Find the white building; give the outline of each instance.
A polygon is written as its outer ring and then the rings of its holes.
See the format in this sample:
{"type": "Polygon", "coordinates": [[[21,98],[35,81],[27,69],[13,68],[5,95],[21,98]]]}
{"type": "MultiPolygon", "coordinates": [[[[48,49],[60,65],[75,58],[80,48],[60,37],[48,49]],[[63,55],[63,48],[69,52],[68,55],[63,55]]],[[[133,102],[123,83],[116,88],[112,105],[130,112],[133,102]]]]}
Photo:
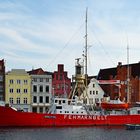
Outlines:
{"type": "Polygon", "coordinates": [[[31,90],[32,102],[31,104],[32,108],[32,112],[42,113],[46,113],[49,109],[52,95],[52,74],[48,72],[44,72],[41,68],[39,69],[33,70],[29,72],[31,76],[32,81],[31,84],[31,88],[32,86],[31,90]]]}
{"type": "Polygon", "coordinates": [[[98,81],[94,78],[92,79],[91,79],[87,89],[87,96],[85,91],[85,95],[86,103],[88,105],[93,105],[93,106],[97,104],[97,103],[101,103],[101,102],[103,98],[104,92],[98,83],[98,81]]]}

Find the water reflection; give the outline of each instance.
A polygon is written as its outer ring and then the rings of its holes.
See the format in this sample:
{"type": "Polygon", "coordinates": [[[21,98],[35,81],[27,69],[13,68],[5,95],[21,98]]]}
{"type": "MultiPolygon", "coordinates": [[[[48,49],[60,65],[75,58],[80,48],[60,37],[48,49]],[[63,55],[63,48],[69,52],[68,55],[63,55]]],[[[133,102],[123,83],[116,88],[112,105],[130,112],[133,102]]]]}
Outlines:
{"type": "Polygon", "coordinates": [[[140,131],[139,130],[135,131],[129,131],[124,128],[126,127],[118,126],[97,126],[95,127],[66,127],[48,128],[29,128],[25,127],[25,128],[20,127],[10,128],[0,128],[0,140],[67,140],[107,140],[111,139],[116,140],[123,140],[127,139],[128,140],[132,140],[139,139],[140,135],[140,131]]]}

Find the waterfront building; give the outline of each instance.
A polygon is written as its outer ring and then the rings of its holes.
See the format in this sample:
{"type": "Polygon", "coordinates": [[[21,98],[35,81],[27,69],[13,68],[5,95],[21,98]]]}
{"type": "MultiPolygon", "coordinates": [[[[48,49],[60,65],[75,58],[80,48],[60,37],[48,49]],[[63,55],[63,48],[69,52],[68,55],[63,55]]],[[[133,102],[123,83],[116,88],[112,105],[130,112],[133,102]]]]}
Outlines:
{"type": "Polygon", "coordinates": [[[5,66],[4,59],[3,59],[1,60],[0,61],[0,102],[3,102],[5,99],[5,66]]]}
{"type": "Polygon", "coordinates": [[[56,71],[54,71],[53,76],[52,86],[53,88],[53,93],[55,96],[62,97],[68,97],[71,89],[71,79],[69,78],[68,77],[67,71],[64,71],[64,65],[62,64],[58,64],[58,70],[56,71]]]}
{"type": "Polygon", "coordinates": [[[6,93],[6,104],[8,104],[13,107],[19,110],[24,110],[25,112],[30,111],[31,95],[31,89],[30,91],[31,83],[31,78],[29,74],[23,69],[12,69],[11,71],[7,72],[5,77],[6,79],[5,85],[6,93]]]}
{"type": "Polygon", "coordinates": [[[100,104],[102,100],[104,95],[105,94],[103,90],[98,83],[98,81],[94,78],[93,77],[90,81],[89,85],[88,83],[87,95],[86,99],[87,101],[87,105],[90,105],[95,106],[99,104],[99,102],[100,104]]]}
{"type": "Polygon", "coordinates": [[[101,85],[102,89],[106,92],[105,93],[111,97],[111,99],[116,99],[114,98],[120,97],[121,100],[127,100],[128,96],[129,96],[129,101],[129,102],[133,103],[138,102],[140,102],[140,61],[139,63],[135,63],[127,65],[122,65],[122,64],[120,61],[117,66],[117,67],[110,68],[104,69],[100,69],[97,79],[100,80],[120,80],[120,90],[119,87],[113,84],[107,85],[101,85]],[[127,80],[128,78],[128,65],[129,67],[129,87],[128,84],[127,80]],[[128,89],[126,88],[129,88],[129,94],[127,93],[128,89]]]}
{"type": "Polygon", "coordinates": [[[32,98],[31,107],[32,112],[45,113],[48,111],[50,106],[52,94],[52,73],[44,71],[42,68],[38,68],[40,69],[35,69],[31,71],[27,72],[31,75],[31,94],[32,98]]]}

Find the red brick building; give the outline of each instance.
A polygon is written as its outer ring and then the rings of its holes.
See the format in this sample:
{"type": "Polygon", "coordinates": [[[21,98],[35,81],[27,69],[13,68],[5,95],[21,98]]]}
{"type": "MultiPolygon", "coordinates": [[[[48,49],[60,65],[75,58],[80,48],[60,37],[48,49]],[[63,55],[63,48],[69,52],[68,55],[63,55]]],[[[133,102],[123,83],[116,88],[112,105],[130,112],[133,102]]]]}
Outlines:
{"type": "Polygon", "coordinates": [[[4,101],[5,99],[5,66],[4,59],[3,59],[1,60],[0,61],[0,101],[4,101]]]}
{"type": "MultiPolygon", "coordinates": [[[[117,67],[105,69],[101,69],[99,72],[97,79],[100,80],[121,80],[120,97],[122,101],[124,98],[127,100],[127,71],[128,65],[121,65],[123,64],[119,62],[117,67]]],[[[130,102],[134,103],[136,102],[140,102],[140,61],[139,63],[129,64],[130,82],[130,87],[129,85],[130,93],[130,102]]],[[[118,86],[114,85],[101,85],[101,86],[107,95],[108,95],[113,99],[119,96],[119,90],[118,86]]]]}
{"type": "Polygon", "coordinates": [[[58,69],[59,70],[55,71],[54,70],[52,83],[53,91],[53,92],[55,96],[64,97],[68,97],[69,94],[71,89],[71,80],[72,79],[68,78],[67,71],[64,71],[64,65],[62,64],[58,64],[58,69]]]}

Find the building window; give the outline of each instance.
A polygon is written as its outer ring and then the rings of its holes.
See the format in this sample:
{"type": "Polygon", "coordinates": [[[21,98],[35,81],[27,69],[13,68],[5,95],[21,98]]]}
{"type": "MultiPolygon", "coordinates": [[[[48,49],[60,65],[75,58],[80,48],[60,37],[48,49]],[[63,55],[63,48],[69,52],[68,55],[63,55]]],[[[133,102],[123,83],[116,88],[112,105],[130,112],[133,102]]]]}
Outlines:
{"type": "Polygon", "coordinates": [[[23,100],[24,104],[27,104],[27,98],[24,98],[24,102],[23,100]]]}
{"type": "Polygon", "coordinates": [[[95,95],[95,91],[93,91],[93,95],[95,95]]]}
{"type": "Polygon", "coordinates": [[[40,85],[39,90],[41,92],[43,92],[43,87],[44,86],[40,85]]]}
{"type": "Polygon", "coordinates": [[[49,86],[47,84],[46,88],[46,92],[49,92],[49,86]]]}
{"type": "Polygon", "coordinates": [[[28,82],[28,80],[24,80],[24,84],[27,84],[28,82]]]}
{"type": "Polygon", "coordinates": [[[36,82],[37,82],[37,78],[33,78],[33,81],[36,82]]]}
{"type": "Polygon", "coordinates": [[[11,84],[13,84],[14,83],[12,79],[10,79],[9,82],[11,84]]]}
{"type": "Polygon", "coordinates": [[[13,98],[9,98],[9,103],[12,104],[13,104],[13,98]]]}
{"type": "Polygon", "coordinates": [[[84,104],[87,104],[87,99],[86,97],[83,101],[84,104]]]}
{"type": "Polygon", "coordinates": [[[93,98],[89,98],[89,104],[93,104],[93,98]]]}
{"type": "Polygon", "coordinates": [[[20,104],[20,98],[17,98],[17,104],[20,104]]]}
{"type": "Polygon", "coordinates": [[[0,82],[4,81],[3,80],[3,76],[1,74],[0,76],[0,82]]]}
{"type": "Polygon", "coordinates": [[[43,78],[40,78],[40,82],[43,82],[43,78]]]}
{"type": "Polygon", "coordinates": [[[95,84],[93,84],[93,89],[95,86],[95,84]]]}
{"type": "Polygon", "coordinates": [[[33,96],[33,103],[37,103],[37,96],[33,96]]]}
{"type": "Polygon", "coordinates": [[[17,80],[17,84],[20,84],[22,82],[19,80],[17,80]]]}
{"type": "Polygon", "coordinates": [[[92,91],[90,91],[90,95],[92,95],[92,91]]]}
{"type": "Polygon", "coordinates": [[[46,96],[46,103],[49,103],[49,96],[46,96]]]}
{"type": "Polygon", "coordinates": [[[32,112],[36,113],[37,111],[37,107],[33,107],[32,110],[32,112]]]}
{"type": "Polygon", "coordinates": [[[58,80],[58,74],[56,74],[56,80],[58,80]]]}
{"type": "Polygon", "coordinates": [[[17,89],[17,93],[20,93],[21,92],[20,89],[17,89]]]}
{"type": "Polygon", "coordinates": [[[35,85],[33,85],[33,92],[37,92],[37,86],[35,85]]]}
{"type": "Polygon", "coordinates": [[[13,93],[13,89],[9,89],[9,92],[12,93],[13,93]]]}
{"type": "Polygon", "coordinates": [[[40,107],[39,110],[40,113],[43,113],[43,107],[40,107]]]}
{"type": "Polygon", "coordinates": [[[46,107],[45,110],[46,114],[49,110],[49,107],[46,107]]]}
{"type": "Polygon", "coordinates": [[[3,87],[4,86],[0,85],[0,92],[3,92],[3,87]]]}
{"type": "Polygon", "coordinates": [[[39,99],[39,103],[43,103],[43,96],[40,96],[39,99]]]}
{"type": "Polygon", "coordinates": [[[49,78],[46,78],[46,82],[49,82],[49,78]]]}
{"type": "Polygon", "coordinates": [[[57,87],[58,91],[60,89],[60,85],[58,83],[57,87]]]}
{"type": "Polygon", "coordinates": [[[98,95],[98,91],[96,91],[96,95],[98,95]]]}
{"type": "Polygon", "coordinates": [[[64,75],[60,74],[60,80],[63,80],[63,76],[64,75]]]}
{"type": "Polygon", "coordinates": [[[99,98],[95,98],[95,103],[98,103],[99,102],[99,98]]]}
{"type": "Polygon", "coordinates": [[[24,93],[27,93],[29,91],[26,89],[24,89],[24,93]]]}

